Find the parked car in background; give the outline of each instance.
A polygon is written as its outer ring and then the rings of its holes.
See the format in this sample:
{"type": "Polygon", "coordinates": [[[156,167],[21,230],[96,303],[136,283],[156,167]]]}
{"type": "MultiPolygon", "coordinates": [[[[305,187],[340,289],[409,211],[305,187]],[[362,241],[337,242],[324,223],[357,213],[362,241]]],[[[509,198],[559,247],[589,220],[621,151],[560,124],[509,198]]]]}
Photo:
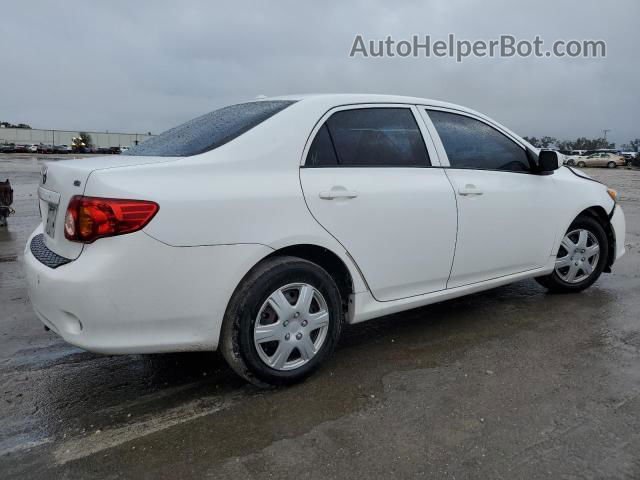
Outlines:
{"type": "Polygon", "coordinates": [[[628,166],[633,164],[633,160],[637,158],[638,156],[638,152],[620,152],[620,155],[624,157],[626,162],[627,167],[628,166]]]}
{"type": "Polygon", "coordinates": [[[618,149],[596,149],[592,150],[588,150],[583,153],[582,156],[587,156],[598,153],[610,153],[619,155],[620,153],[618,149]]]}
{"type": "Polygon", "coordinates": [[[28,145],[24,144],[16,144],[13,150],[14,153],[28,153],[28,145]]]}
{"type": "Polygon", "coordinates": [[[72,147],[68,145],[64,144],[60,145],[56,145],[52,148],[54,153],[59,153],[63,154],[68,153],[72,153],[72,147]]]}
{"type": "Polygon", "coordinates": [[[15,145],[13,144],[0,144],[0,153],[13,153],[15,149],[15,145]]]}
{"type": "Polygon", "coordinates": [[[602,167],[615,168],[619,166],[625,166],[626,162],[625,158],[617,154],[611,153],[601,152],[599,153],[593,153],[587,156],[579,156],[572,159],[575,165],[579,167],[602,167]]]}
{"type": "Polygon", "coordinates": [[[98,148],[91,146],[77,146],[72,150],[76,153],[87,154],[97,153],[98,148]]]}
{"type": "Polygon", "coordinates": [[[498,122],[464,107],[427,99],[379,95],[308,95],[260,100],[221,108],[148,140],[116,158],[97,157],[46,163],[38,193],[42,221],[27,241],[24,258],[30,300],[39,319],[68,342],[91,351],[107,353],[146,353],[219,349],[235,371],[255,384],[290,384],[306,378],[326,360],[337,345],[344,323],[351,324],[534,277],[551,291],[578,292],[590,286],[624,253],[625,221],[614,190],[560,164],[556,152],[537,150],[498,122]]]}
{"type": "Polygon", "coordinates": [[[125,153],[129,151],[130,147],[126,146],[121,146],[120,148],[119,146],[120,153],[125,153]]]}
{"type": "Polygon", "coordinates": [[[48,144],[41,143],[37,145],[37,153],[42,153],[44,154],[53,153],[53,149],[52,145],[48,144]]]}
{"type": "Polygon", "coordinates": [[[559,157],[561,159],[562,165],[573,165],[574,163],[574,159],[577,157],[573,155],[569,152],[571,151],[558,151],[559,157]]]}

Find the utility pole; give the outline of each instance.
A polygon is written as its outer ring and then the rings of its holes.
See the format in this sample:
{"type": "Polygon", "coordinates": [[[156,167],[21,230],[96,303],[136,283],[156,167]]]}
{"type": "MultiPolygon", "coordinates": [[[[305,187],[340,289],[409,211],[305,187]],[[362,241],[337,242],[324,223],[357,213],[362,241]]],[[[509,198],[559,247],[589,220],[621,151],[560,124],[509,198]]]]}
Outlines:
{"type": "Polygon", "coordinates": [[[606,141],[607,137],[607,133],[611,131],[610,129],[603,129],[604,134],[604,138],[606,141]]]}

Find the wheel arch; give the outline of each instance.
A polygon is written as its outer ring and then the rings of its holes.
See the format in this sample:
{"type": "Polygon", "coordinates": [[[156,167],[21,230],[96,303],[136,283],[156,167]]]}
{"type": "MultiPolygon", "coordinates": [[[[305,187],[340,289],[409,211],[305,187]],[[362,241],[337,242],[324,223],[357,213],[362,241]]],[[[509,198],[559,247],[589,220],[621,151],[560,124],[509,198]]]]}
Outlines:
{"type": "Polygon", "coordinates": [[[611,272],[611,267],[615,261],[616,243],[615,234],[611,225],[610,218],[605,209],[602,206],[596,205],[583,209],[572,221],[572,222],[580,216],[587,216],[595,219],[601,224],[607,236],[608,242],[608,253],[607,262],[605,266],[604,272],[609,273],[611,272]]]}
{"type": "Polygon", "coordinates": [[[315,263],[328,272],[335,281],[340,292],[343,302],[343,306],[346,312],[348,310],[350,296],[357,291],[357,287],[356,283],[359,279],[355,276],[358,272],[352,272],[343,259],[329,248],[309,243],[285,246],[273,251],[261,261],[280,256],[294,256],[315,263]]]}
{"type": "Polygon", "coordinates": [[[248,276],[265,261],[280,256],[291,256],[300,258],[314,263],[325,269],[336,282],[341,295],[347,319],[351,318],[353,314],[352,294],[364,292],[369,290],[367,283],[355,262],[345,250],[342,256],[333,249],[317,243],[305,242],[303,243],[293,243],[281,245],[277,247],[271,246],[272,251],[256,260],[244,273],[236,284],[228,300],[225,309],[225,317],[229,304],[238,290],[248,276]]]}

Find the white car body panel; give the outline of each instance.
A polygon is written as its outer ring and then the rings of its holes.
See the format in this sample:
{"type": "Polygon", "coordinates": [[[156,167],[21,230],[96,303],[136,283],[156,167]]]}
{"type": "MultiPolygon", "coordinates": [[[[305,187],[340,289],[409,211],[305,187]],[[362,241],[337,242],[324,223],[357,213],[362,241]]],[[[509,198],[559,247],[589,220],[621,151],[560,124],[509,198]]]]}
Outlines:
{"type": "Polygon", "coordinates": [[[312,214],[349,252],[361,270],[375,298],[382,302],[445,289],[453,258],[456,239],[456,201],[443,169],[423,168],[344,168],[338,169],[309,168],[301,170],[301,178],[307,203],[312,214]],[[321,192],[341,190],[357,191],[357,198],[339,198],[327,200],[320,198],[321,192]],[[438,252],[438,255],[429,255],[425,252],[438,252]]]}
{"type": "Polygon", "coordinates": [[[559,200],[558,190],[551,175],[543,176],[517,173],[463,169],[449,169],[447,174],[453,185],[458,197],[458,243],[448,288],[452,288],[504,276],[541,268],[548,262],[558,231],[558,214],[554,208],[559,200]],[[480,194],[461,195],[466,189],[476,189],[480,194]],[[532,225],[536,225],[536,231],[532,232],[532,225]]]}
{"type": "Polygon", "coordinates": [[[625,242],[626,226],[624,213],[621,208],[615,208],[614,213],[611,219],[611,223],[614,233],[616,242],[616,246],[615,257],[616,260],[623,256],[625,252],[625,242]]]}
{"type": "MultiPolygon", "coordinates": [[[[72,196],[81,195],[86,191],[86,182],[93,171],[115,169],[126,166],[135,165],[147,165],[153,163],[162,163],[176,161],[170,158],[105,156],[101,157],[85,158],[52,162],[45,162],[42,168],[42,181],[41,189],[51,192],[59,193],[59,200],[56,204],[55,233],[53,238],[45,234],[45,243],[51,250],[64,257],[74,259],[79,257],[83,249],[83,244],[65,241],[63,225],[67,207],[72,196]],[[56,174],[49,174],[49,169],[53,170],[56,174]]],[[[39,203],[43,224],[47,223],[49,211],[48,202],[39,195],[39,203]]]]}
{"type": "MultiPolygon", "coordinates": [[[[601,208],[603,213],[608,215],[613,211],[615,203],[607,193],[606,186],[596,181],[588,180],[586,176],[582,178],[569,167],[563,167],[554,172],[553,177],[561,196],[555,207],[557,211],[556,219],[558,220],[556,241],[551,252],[557,252],[564,233],[579,214],[588,208],[597,206],[601,208]]],[[[612,223],[616,240],[616,249],[624,245],[624,228],[620,231],[616,230],[616,226],[612,223]]],[[[616,206],[615,211],[622,215],[622,207],[616,206]]],[[[580,171],[579,175],[584,176],[580,171]]]]}
{"type": "Polygon", "coordinates": [[[400,299],[389,302],[379,302],[373,298],[370,292],[363,292],[354,295],[354,307],[349,318],[349,323],[358,323],[385,315],[397,313],[410,309],[424,306],[482,291],[497,287],[525,279],[547,274],[553,270],[554,259],[550,259],[548,264],[543,268],[491,279],[486,281],[438,291],[423,295],[400,299]]]}
{"type": "MultiPolygon", "coordinates": [[[[227,303],[236,286],[249,269],[273,250],[263,245],[245,244],[181,248],[166,246],[142,232],[107,238],[86,246],[81,256],[76,260],[63,267],[52,269],[42,265],[26,248],[25,255],[27,279],[31,302],[37,315],[43,323],[70,343],[90,351],[105,353],[142,353],[216,349],[222,320],[227,303]]],[[[40,226],[33,235],[43,232],[40,226]]]]}
{"type": "MultiPolygon", "coordinates": [[[[25,262],[31,300],[39,318],[69,342],[89,350],[108,353],[145,353],[218,348],[221,323],[229,300],[244,276],[261,260],[283,248],[307,245],[325,248],[340,259],[351,276],[352,286],[347,321],[357,322],[552,272],[560,241],[572,220],[586,208],[598,208],[608,216],[615,206],[602,184],[581,177],[564,167],[547,176],[452,169],[424,107],[456,110],[488,122],[525,147],[530,147],[524,140],[490,119],[463,107],[420,98],[374,95],[315,95],[287,97],[299,101],[233,140],[211,151],[189,157],[98,157],[49,163],[42,207],[60,194],[55,238],[44,237],[48,249],[73,261],[54,270],[37,261],[26,243],[25,262]],[[336,109],[402,104],[414,110],[433,168],[303,168],[306,152],[324,118],[336,109]],[[159,212],[142,231],[95,241],[88,245],[67,241],[61,228],[67,204],[73,195],[148,200],[160,204],[159,212]],[[357,191],[358,196],[349,200],[323,200],[319,194],[335,186],[357,191]],[[457,191],[470,183],[483,187],[483,196],[462,199],[457,191]]],[[[611,222],[616,240],[616,258],[624,253],[624,214],[616,206],[611,222]]],[[[32,236],[42,233],[42,224],[32,236]]]]}

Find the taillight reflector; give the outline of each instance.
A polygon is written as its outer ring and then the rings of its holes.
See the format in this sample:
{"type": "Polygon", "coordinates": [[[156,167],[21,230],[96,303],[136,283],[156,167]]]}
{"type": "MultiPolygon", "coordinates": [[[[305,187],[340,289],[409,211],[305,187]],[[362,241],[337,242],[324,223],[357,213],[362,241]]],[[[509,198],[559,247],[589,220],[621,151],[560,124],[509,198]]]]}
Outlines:
{"type": "Polygon", "coordinates": [[[143,228],[152,219],[159,209],[159,204],[149,201],[75,196],[71,199],[66,213],[64,225],[65,236],[68,240],[85,243],[91,243],[99,238],[119,235],[134,232],[143,228]]]}

